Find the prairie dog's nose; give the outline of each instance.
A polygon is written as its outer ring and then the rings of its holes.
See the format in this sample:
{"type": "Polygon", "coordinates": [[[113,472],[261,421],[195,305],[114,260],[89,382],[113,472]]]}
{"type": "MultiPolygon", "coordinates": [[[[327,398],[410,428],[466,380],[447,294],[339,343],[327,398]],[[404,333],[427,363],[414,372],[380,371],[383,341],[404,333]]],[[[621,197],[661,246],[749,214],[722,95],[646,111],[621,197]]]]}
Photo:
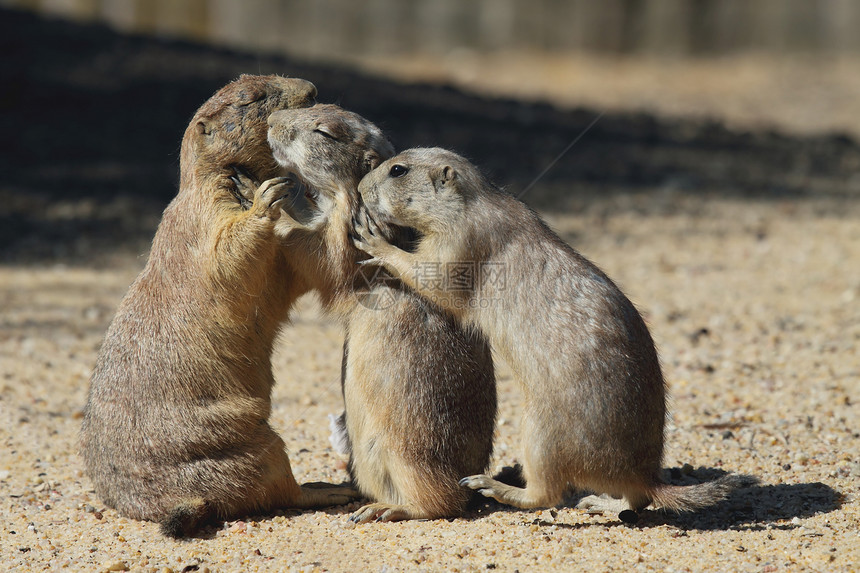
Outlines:
{"type": "Polygon", "coordinates": [[[275,134],[280,140],[289,141],[295,138],[296,131],[289,120],[292,116],[292,110],[286,110],[280,110],[270,114],[267,120],[270,134],[275,134]]]}

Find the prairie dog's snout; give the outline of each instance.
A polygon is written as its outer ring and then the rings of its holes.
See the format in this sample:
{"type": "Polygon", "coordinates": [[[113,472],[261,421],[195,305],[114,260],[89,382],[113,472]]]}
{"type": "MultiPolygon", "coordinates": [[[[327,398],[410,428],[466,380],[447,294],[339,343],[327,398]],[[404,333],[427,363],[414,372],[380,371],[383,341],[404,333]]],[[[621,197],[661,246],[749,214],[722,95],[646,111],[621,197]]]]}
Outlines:
{"type": "Polygon", "coordinates": [[[274,136],[281,141],[286,142],[294,140],[296,135],[296,130],[290,123],[291,119],[294,115],[291,112],[296,110],[280,110],[273,113],[268,117],[267,122],[269,129],[268,135],[270,144],[274,136]]]}

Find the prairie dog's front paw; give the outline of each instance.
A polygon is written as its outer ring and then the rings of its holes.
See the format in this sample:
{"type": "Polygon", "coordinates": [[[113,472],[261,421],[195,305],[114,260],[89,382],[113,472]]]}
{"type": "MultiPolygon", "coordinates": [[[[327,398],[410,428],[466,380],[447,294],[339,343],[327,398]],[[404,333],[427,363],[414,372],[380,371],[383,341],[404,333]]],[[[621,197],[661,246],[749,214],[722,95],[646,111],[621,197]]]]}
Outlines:
{"type": "Polygon", "coordinates": [[[254,196],[253,211],[258,217],[267,218],[272,221],[278,220],[283,213],[281,207],[284,201],[289,198],[291,189],[295,187],[296,183],[295,180],[289,177],[277,177],[263,182],[256,191],[254,196]]]}
{"type": "Polygon", "coordinates": [[[361,264],[380,263],[384,254],[392,247],[382,234],[378,226],[367,211],[363,207],[353,219],[353,244],[359,249],[372,256],[372,258],[365,261],[361,261],[361,264]]]}
{"type": "Polygon", "coordinates": [[[257,186],[257,182],[243,169],[237,166],[233,166],[233,174],[230,178],[233,185],[232,192],[242,209],[246,210],[250,209],[253,204],[253,199],[257,186]]]}

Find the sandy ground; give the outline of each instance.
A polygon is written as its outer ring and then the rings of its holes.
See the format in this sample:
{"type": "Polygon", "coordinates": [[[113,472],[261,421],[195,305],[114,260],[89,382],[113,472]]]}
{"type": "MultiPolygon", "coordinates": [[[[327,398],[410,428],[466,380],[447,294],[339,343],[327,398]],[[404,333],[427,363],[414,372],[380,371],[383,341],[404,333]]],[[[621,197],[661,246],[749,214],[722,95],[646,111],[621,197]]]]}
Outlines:
{"type": "MultiPolygon", "coordinates": [[[[556,67],[539,87],[536,61],[472,65],[463,53],[452,70],[387,70],[402,79],[447,79],[483,93],[533,97],[613,111],[527,195],[562,236],[616,279],[646,316],[658,345],[672,396],[665,462],[673,482],[691,483],[730,471],[758,475],[762,485],[742,490],[709,511],[679,516],[648,511],[636,526],[623,525],[614,515],[588,515],[571,507],[520,512],[487,502],[458,519],[353,526],[345,519],[359,504],[320,511],[284,511],[211,526],[200,538],[176,542],[160,536],[154,524],[124,519],[96,498],[75,448],[91,367],[116,306],[141,267],[161,208],[172,190],[178,136],[195,105],[236,73],[294,70],[286,62],[111,36],[103,30],[69,27],[2,14],[0,42],[17,56],[0,61],[17,88],[0,97],[5,140],[18,143],[0,157],[0,239],[0,563],[5,571],[105,570],[180,571],[475,571],[479,570],[852,571],[860,569],[860,410],[860,153],[849,139],[788,137],[767,133],[774,125],[789,133],[860,133],[856,79],[836,63],[819,71],[790,63],[660,67],[593,61],[556,67]],[[742,130],[734,133],[676,119],[685,116],[709,117],[742,130]],[[534,92],[518,91],[505,77],[528,78],[534,92]],[[108,104],[132,113],[99,121],[108,104]],[[632,109],[653,115],[625,116],[632,109]]],[[[451,91],[411,90],[327,70],[298,69],[316,82],[329,102],[342,93],[346,104],[386,124],[403,143],[439,139],[494,164],[495,171],[526,183],[595,116],[471,99],[451,91]]],[[[309,297],[301,302],[276,349],[272,423],[284,437],[299,481],[346,480],[345,459],[329,447],[327,414],[340,411],[339,376],[342,334],[309,297]]],[[[517,462],[520,392],[502,364],[499,372],[500,408],[493,470],[517,462]]]]}
{"type": "MultiPolygon", "coordinates": [[[[539,511],[513,511],[490,503],[459,519],[353,526],[345,519],[358,505],[304,513],[285,511],[209,528],[201,539],[177,542],[161,538],[154,524],[128,520],[105,508],[94,494],[75,450],[88,378],[101,337],[121,296],[143,263],[138,256],[103,271],[79,267],[0,267],[0,303],[4,309],[0,342],[2,362],[0,492],[3,532],[0,548],[7,571],[104,569],[246,571],[311,570],[563,570],[854,570],[860,562],[858,489],[860,440],[857,402],[860,373],[860,232],[855,205],[839,208],[814,202],[692,201],[666,195],[619,199],[572,214],[547,216],[557,231],[619,281],[647,316],[660,349],[673,400],[665,466],[697,468],[686,479],[703,478],[722,470],[759,475],[762,486],[741,491],[710,511],[681,517],[650,512],[635,526],[624,525],[613,515],[592,516],[568,507],[539,511]]],[[[299,480],[345,480],[343,459],[328,444],[326,414],[339,410],[340,330],[307,298],[285,330],[276,352],[273,424],[285,438],[299,480]]],[[[516,462],[519,393],[503,367],[495,468],[516,462]]]]}

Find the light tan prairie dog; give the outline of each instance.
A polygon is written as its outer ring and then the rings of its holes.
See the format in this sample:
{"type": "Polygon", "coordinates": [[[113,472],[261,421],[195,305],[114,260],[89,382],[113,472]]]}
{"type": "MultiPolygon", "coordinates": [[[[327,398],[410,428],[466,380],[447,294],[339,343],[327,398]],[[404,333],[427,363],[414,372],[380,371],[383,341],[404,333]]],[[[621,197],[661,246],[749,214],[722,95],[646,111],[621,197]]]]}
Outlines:
{"type": "Polygon", "coordinates": [[[394,152],[378,128],[363,118],[333,105],[319,104],[311,108],[279,111],[271,116],[269,140],[276,158],[307,186],[313,214],[305,224],[283,218],[278,227],[286,226],[288,251],[307,253],[306,264],[301,268],[329,311],[343,320],[346,327],[342,379],[346,412],[345,423],[350,444],[350,473],[358,490],[376,502],[362,508],[351,517],[354,522],[459,516],[470,497],[470,491],[457,483],[462,477],[488,469],[496,411],[496,389],[491,353],[483,337],[461,327],[452,317],[393,280],[375,277],[373,272],[357,273],[356,261],[366,257],[353,246],[349,234],[357,203],[357,184],[368,171],[394,152]]]}
{"type": "MultiPolygon", "coordinates": [[[[358,189],[369,214],[356,222],[357,245],[417,292],[443,306],[467,327],[479,328],[511,367],[523,390],[522,453],[525,488],[510,487],[482,474],[465,477],[464,484],[502,502],[523,508],[557,505],[570,485],[622,498],[634,513],[651,504],[676,511],[698,509],[723,499],[733,487],[750,483],[746,477],[727,476],[709,483],[683,487],[665,484],[660,478],[664,440],[665,386],[654,345],[644,322],[633,305],[604,273],[562,241],[523,203],[489,185],[470,162],[444,149],[411,149],[385,162],[363,179],[358,189]],[[416,271],[430,264],[448,265],[457,263],[474,264],[476,275],[473,288],[452,289],[441,283],[423,280],[416,271]],[[406,252],[387,242],[374,221],[414,228],[423,237],[414,252],[406,252]]],[[[624,520],[635,520],[636,514],[626,513],[624,520]]],[[[600,503],[592,497],[583,506],[600,503]]]]}
{"type": "Polygon", "coordinates": [[[243,76],[219,91],[196,112],[184,135],[181,151],[181,180],[179,193],[166,209],[154,239],[148,262],[123,299],[109,328],[93,371],[80,439],[81,451],[87,471],[103,501],[124,516],[161,522],[162,532],[173,537],[187,536],[208,521],[279,508],[349,503],[354,492],[351,488],[299,486],[293,477],[283,441],[268,424],[273,378],[270,361],[273,342],[294,301],[310,288],[293,269],[274,232],[286,191],[284,180],[268,181],[245,197],[236,175],[244,173],[261,182],[282,173],[267,144],[267,117],[275,110],[312,105],[317,89],[308,81],[271,76],[243,76]]]}

